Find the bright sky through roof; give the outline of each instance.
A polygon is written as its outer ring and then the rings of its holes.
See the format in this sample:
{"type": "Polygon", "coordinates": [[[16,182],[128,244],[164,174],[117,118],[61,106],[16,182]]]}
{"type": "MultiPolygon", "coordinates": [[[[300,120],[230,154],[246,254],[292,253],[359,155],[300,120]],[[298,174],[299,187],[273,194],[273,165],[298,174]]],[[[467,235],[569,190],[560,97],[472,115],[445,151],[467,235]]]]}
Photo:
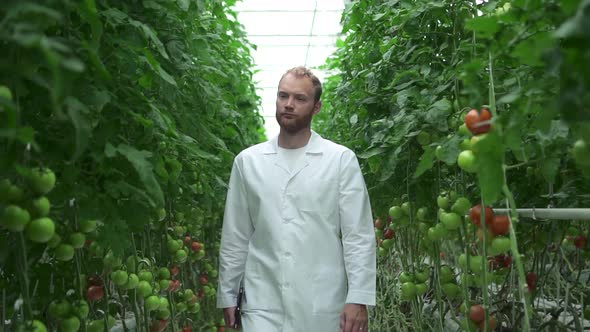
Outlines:
{"type": "Polygon", "coordinates": [[[336,41],[341,30],[340,20],[346,0],[299,0],[295,1],[259,0],[242,0],[236,4],[235,9],[238,14],[238,21],[243,24],[248,35],[250,42],[257,46],[257,50],[251,50],[255,63],[255,70],[260,71],[253,76],[259,93],[262,99],[261,112],[265,119],[266,134],[269,139],[278,134],[279,128],[275,118],[275,109],[276,91],[279,79],[286,70],[297,65],[305,65],[311,68],[323,83],[326,74],[318,69],[335,50],[336,41]]]}

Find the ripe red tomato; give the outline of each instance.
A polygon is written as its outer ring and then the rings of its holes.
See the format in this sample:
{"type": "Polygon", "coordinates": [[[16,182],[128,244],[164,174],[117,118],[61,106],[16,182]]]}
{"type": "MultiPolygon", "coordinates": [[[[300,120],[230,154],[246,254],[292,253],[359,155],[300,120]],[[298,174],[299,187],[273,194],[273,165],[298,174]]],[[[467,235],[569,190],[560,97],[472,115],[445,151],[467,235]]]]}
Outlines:
{"type": "Polygon", "coordinates": [[[97,286],[93,285],[87,289],[86,296],[88,300],[93,302],[101,300],[104,296],[104,290],[101,286],[97,286]]]}
{"type": "Polygon", "coordinates": [[[485,313],[484,309],[481,305],[477,304],[478,305],[472,305],[470,309],[469,316],[470,319],[475,322],[480,322],[484,320],[485,318],[485,313]]]}
{"type": "Polygon", "coordinates": [[[387,229],[384,234],[383,237],[385,239],[392,239],[394,236],[394,231],[391,229],[387,229]]]}
{"type": "Polygon", "coordinates": [[[479,112],[475,109],[470,110],[466,115],[464,119],[465,123],[467,127],[474,135],[486,133],[491,129],[491,123],[483,124],[481,122],[490,121],[492,117],[491,113],[488,108],[484,108],[479,112]]]}
{"type": "MultiPolygon", "coordinates": [[[[489,322],[487,331],[495,331],[497,324],[497,320],[492,316],[489,317],[489,322]]],[[[480,322],[479,322],[478,326],[480,331],[484,331],[485,325],[485,319],[480,322]]]]}
{"type": "Polygon", "coordinates": [[[586,236],[582,235],[580,235],[576,237],[575,236],[574,243],[577,249],[582,249],[586,248],[587,244],[587,240],[586,236]]]}
{"type": "Polygon", "coordinates": [[[199,279],[200,283],[203,285],[207,284],[208,282],[208,277],[206,275],[202,275],[199,279]]]}
{"type": "MultiPolygon", "coordinates": [[[[496,215],[493,219],[492,225],[491,226],[492,232],[496,235],[504,235],[509,233],[510,225],[510,221],[507,215],[496,215]]],[[[486,219],[487,221],[487,217],[486,215],[486,219]]]]}
{"type": "Polygon", "coordinates": [[[535,272],[529,271],[531,272],[527,272],[526,277],[526,282],[528,287],[531,292],[535,290],[536,289],[536,285],[538,278],[537,274],[535,272]]]}
{"type": "Polygon", "coordinates": [[[183,326],[182,332],[192,332],[192,326],[185,326],[184,328],[183,326]]]}
{"type": "Polygon", "coordinates": [[[374,222],[374,227],[378,229],[382,229],[384,228],[384,224],[380,218],[377,218],[374,222]]]}
{"type": "Polygon", "coordinates": [[[192,240],[190,236],[188,235],[186,235],[183,242],[184,242],[184,245],[188,247],[191,244],[192,240]]]}
{"type": "Polygon", "coordinates": [[[170,270],[171,275],[174,276],[178,275],[179,271],[180,273],[180,268],[176,265],[175,265],[171,267],[170,270]]]}
{"type": "MultiPolygon", "coordinates": [[[[471,222],[475,225],[479,227],[481,226],[481,204],[477,204],[479,205],[476,205],[470,209],[470,216],[471,222]]],[[[494,213],[492,208],[486,205],[485,210],[485,221],[486,225],[491,225],[493,222],[494,217],[494,213]]]]}
{"type": "Polygon", "coordinates": [[[191,249],[193,252],[197,252],[201,250],[202,246],[199,242],[195,241],[191,243],[191,249]]]}

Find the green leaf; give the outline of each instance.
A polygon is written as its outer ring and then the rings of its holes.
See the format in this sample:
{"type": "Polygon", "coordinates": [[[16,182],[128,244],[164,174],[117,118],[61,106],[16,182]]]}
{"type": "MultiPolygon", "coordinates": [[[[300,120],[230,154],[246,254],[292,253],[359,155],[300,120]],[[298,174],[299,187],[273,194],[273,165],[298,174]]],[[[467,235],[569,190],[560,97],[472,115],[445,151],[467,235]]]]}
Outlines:
{"type": "Polygon", "coordinates": [[[551,158],[546,158],[542,161],[541,172],[541,173],[548,184],[555,184],[555,178],[558,172],[560,165],[560,159],[557,157],[549,157],[551,158]]]}
{"type": "Polygon", "coordinates": [[[190,6],[190,0],[177,0],[178,6],[184,11],[188,11],[190,6]]]}
{"type": "Polygon", "coordinates": [[[420,159],[420,161],[415,172],[413,176],[413,178],[417,178],[423,174],[426,171],[432,168],[433,166],[434,155],[435,149],[429,146],[426,146],[424,152],[420,159]]]}
{"type": "Polygon", "coordinates": [[[155,58],[151,52],[147,49],[143,50],[145,57],[145,58],[152,69],[165,81],[175,86],[177,86],[177,84],[174,78],[162,68],[160,64],[155,58]]]}
{"type": "Polygon", "coordinates": [[[358,153],[358,158],[363,159],[368,159],[372,157],[377,155],[382,154],[385,152],[385,149],[380,147],[374,147],[376,148],[372,148],[359,154],[358,153]]]}
{"type": "Polygon", "coordinates": [[[136,171],[145,188],[155,202],[157,206],[163,206],[164,202],[164,196],[160,186],[156,179],[155,175],[153,171],[153,166],[149,159],[152,155],[152,153],[148,151],[141,151],[131,146],[125,144],[121,144],[117,147],[117,151],[125,157],[132,164],[136,171]]]}
{"type": "Polygon", "coordinates": [[[483,200],[486,205],[494,203],[499,199],[502,192],[504,182],[504,173],[503,169],[504,159],[504,147],[501,139],[496,132],[491,132],[486,134],[478,141],[477,145],[479,150],[476,155],[477,157],[477,175],[479,186],[481,190],[483,200]]]}
{"type": "Polygon", "coordinates": [[[500,27],[498,23],[497,18],[493,16],[481,16],[468,20],[465,25],[466,29],[474,31],[478,37],[487,38],[492,37],[495,33],[499,31],[500,27]]]}
{"type": "Polygon", "coordinates": [[[539,131],[537,133],[538,138],[542,141],[547,143],[552,142],[559,139],[566,139],[568,135],[569,131],[569,127],[564,121],[558,120],[551,120],[549,129],[547,132],[539,131]]]}
{"type": "Polygon", "coordinates": [[[75,160],[81,156],[87,145],[91,134],[91,128],[87,116],[89,112],[86,106],[74,97],[68,97],[64,102],[66,106],[68,115],[74,127],[76,135],[76,148],[71,160],[75,160]]]}
{"type": "Polygon", "coordinates": [[[459,145],[460,145],[461,137],[457,135],[455,135],[448,140],[441,144],[442,149],[441,152],[441,161],[448,165],[452,165],[456,164],[458,156],[461,151],[459,145]]]}
{"type": "Polygon", "coordinates": [[[425,117],[426,122],[438,126],[439,130],[444,131],[448,130],[447,117],[449,116],[452,106],[451,102],[445,97],[431,105],[425,117]]]}

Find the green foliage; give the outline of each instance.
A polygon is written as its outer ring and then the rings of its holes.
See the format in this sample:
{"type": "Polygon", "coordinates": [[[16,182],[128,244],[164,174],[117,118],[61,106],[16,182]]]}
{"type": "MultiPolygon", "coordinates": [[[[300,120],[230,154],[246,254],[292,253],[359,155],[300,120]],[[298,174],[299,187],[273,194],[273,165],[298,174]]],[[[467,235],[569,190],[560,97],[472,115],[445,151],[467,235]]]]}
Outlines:
{"type": "MultiPolygon", "coordinates": [[[[57,176],[57,187],[49,196],[53,206],[51,214],[58,223],[58,233],[64,238],[75,229],[78,217],[100,220],[98,232],[88,235],[102,247],[99,256],[111,249],[116,256],[125,257],[138,249],[146,258],[167,262],[167,253],[159,254],[160,243],[173,228],[180,225],[210,247],[206,259],[216,266],[216,246],[231,163],[237,152],[264,139],[262,118],[257,111],[260,101],[252,81],[250,46],[231,6],[234,1],[161,1],[51,0],[42,2],[9,0],[0,3],[0,86],[4,86],[0,99],[0,180],[10,179],[20,184],[22,171],[35,166],[50,167],[57,176]],[[167,213],[165,218],[157,216],[162,208],[167,213]]],[[[13,279],[17,274],[15,257],[0,255],[3,283],[13,279]]],[[[69,280],[54,287],[64,292],[70,287],[72,268],[67,268],[57,274],[69,280]]],[[[84,265],[82,273],[101,272],[100,259],[84,265]]],[[[29,262],[35,262],[46,249],[37,246],[32,248],[29,262]]],[[[213,303],[202,304],[208,318],[218,315],[213,303]]],[[[2,241],[2,245],[17,246],[18,239],[6,234],[11,241],[2,241]]],[[[46,266],[44,272],[59,269],[59,265],[46,266]]],[[[48,298],[44,295],[34,300],[40,305],[48,298]]],[[[6,301],[14,301],[19,293],[11,293],[6,301]]]]}
{"type": "MultiPolygon", "coordinates": [[[[590,142],[589,44],[590,1],[519,0],[482,2],[446,0],[438,1],[390,1],[368,0],[349,3],[342,18],[344,38],[338,41],[338,49],[324,67],[332,74],[326,79],[323,111],[318,115],[314,129],[356,151],[365,175],[376,218],[384,218],[391,206],[405,201],[437,212],[436,197],[450,192],[503,209],[514,192],[515,207],[583,207],[589,204],[588,197],[590,169],[572,160],[571,147],[578,138],[590,142]],[[477,142],[477,166],[475,174],[464,172],[456,165],[462,142],[471,139],[458,131],[468,110],[488,107],[493,115],[491,132],[477,142]]],[[[390,251],[380,247],[381,263],[386,264],[379,273],[380,297],[373,319],[375,330],[403,330],[409,324],[413,330],[442,330],[443,326],[436,315],[444,309],[438,286],[422,300],[406,302],[400,306],[390,283],[396,280],[391,271],[411,271],[425,261],[438,270],[440,245],[425,235],[436,238],[440,224],[435,212],[419,225],[411,214],[401,220],[393,220],[390,227],[396,231],[395,247],[390,251]]],[[[477,253],[472,241],[476,233],[463,229],[458,233],[451,231],[443,235],[444,240],[454,244],[452,252],[457,255],[465,250],[477,253]]],[[[530,249],[537,240],[527,227],[518,225],[519,247],[527,262],[543,259],[530,249]]],[[[562,227],[549,229],[545,224],[535,228],[535,234],[556,232],[561,235],[562,227]]],[[[456,318],[451,303],[445,321],[456,318]]],[[[457,259],[449,254],[448,263],[457,259]]]]}

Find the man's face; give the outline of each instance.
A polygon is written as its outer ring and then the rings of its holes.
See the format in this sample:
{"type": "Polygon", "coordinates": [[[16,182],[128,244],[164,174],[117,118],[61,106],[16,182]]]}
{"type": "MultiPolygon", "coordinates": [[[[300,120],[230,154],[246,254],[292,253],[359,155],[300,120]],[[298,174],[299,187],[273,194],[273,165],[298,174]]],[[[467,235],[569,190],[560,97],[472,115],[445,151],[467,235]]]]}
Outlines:
{"type": "Polygon", "coordinates": [[[287,132],[293,134],[310,127],[313,116],[319,112],[321,107],[321,102],[315,103],[314,98],[315,92],[311,80],[305,77],[298,78],[291,74],[287,74],[279,84],[276,103],[276,118],[281,128],[287,132]]]}

